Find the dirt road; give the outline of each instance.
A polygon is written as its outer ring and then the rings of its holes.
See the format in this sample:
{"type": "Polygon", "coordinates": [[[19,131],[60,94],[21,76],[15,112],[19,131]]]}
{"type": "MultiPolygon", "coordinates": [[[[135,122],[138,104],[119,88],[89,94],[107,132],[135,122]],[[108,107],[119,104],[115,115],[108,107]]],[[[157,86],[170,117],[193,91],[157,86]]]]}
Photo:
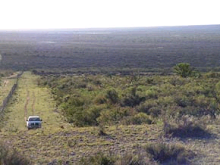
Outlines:
{"type": "Polygon", "coordinates": [[[13,129],[20,131],[26,131],[25,123],[24,118],[29,116],[32,115],[38,115],[43,119],[43,127],[44,131],[54,130],[55,129],[64,123],[61,121],[60,116],[57,112],[54,111],[55,107],[55,102],[54,102],[48,89],[39,87],[37,84],[37,80],[38,76],[33,75],[29,72],[25,72],[22,76],[19,81],[19,84],[15,94],[12,99],[11,104],[7,109],[7,110],[11,112],[6,114],[8,118],[3,129],[4,131],[8,131],[9,130],[13,127],[13,129]],[[45,124],[46,126],[45,128],[44,126],[45,124]]]}

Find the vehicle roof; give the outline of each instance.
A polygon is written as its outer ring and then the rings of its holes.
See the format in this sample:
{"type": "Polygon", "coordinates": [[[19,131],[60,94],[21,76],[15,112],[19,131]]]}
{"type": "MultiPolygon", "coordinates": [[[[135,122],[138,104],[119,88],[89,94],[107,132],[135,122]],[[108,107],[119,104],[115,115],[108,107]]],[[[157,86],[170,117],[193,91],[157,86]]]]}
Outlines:
{"type": "Polygon", "coordinates": [[[27,118],[41,118],[38,116],[30,116],[27,118]]]}

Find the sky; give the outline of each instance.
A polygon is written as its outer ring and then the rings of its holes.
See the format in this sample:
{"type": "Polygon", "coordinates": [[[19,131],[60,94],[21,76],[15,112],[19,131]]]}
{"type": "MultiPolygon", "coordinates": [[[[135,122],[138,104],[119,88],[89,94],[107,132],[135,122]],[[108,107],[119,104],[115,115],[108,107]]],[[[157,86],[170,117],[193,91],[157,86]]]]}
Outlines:
{"type": "Polygon", "coordinates": [[[199,25],[214,24],[220,24],[220,12],[219,8],[220,0],[0,0],[0,30],[12,30],[39,29],[84,28],[98,28],[121,27],[138,27],[161,26],[199,25]]]}

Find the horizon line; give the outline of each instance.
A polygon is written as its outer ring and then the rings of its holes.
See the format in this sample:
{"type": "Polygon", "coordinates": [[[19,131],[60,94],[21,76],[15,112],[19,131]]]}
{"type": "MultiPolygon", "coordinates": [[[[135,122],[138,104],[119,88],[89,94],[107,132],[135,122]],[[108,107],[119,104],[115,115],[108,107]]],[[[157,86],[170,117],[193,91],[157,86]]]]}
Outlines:
{"type": "Polygon", "coordinates": [[[131,26],[119,27],[121,26],[117,27],[118,26],[112,27],[84,27],[68,28],[25,28],[9,29],[0,29],[0,32],[3,32],[8,31],[6,32],[14,31],[12,32],[19,31],[52,31],[69,30],[94,30],[111,29],[124,29],[141,28],[154,28],[177,27],[184,27],[201,26],[216,26],[220,25],[220,24],[192,24],[188,25],[159,25],[153,26],[155,25],[149,26],[131,26]]]}

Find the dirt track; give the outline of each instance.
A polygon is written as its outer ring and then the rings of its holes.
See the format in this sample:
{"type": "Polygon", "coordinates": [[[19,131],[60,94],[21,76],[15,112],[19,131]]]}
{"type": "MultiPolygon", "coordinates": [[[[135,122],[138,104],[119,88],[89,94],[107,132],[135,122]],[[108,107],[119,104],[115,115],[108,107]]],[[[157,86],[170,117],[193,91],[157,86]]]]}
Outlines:
{"type": "Polygon", "coordinates": [[[8,107],[8,111],[10,111],[11,112],[7,114],[9,118],[7,123],[6,124],[4,129],[6,129],[6,130],[13,125],[17,130],[21,130],[22,131],[26,130],[25,125],[24,118],[25,118],[31,115],[39,115],[43,120],[44,121],[43,126],[43,128],[46,122],[47,127],[44,128],[47,129],[51,129],[51,127],[55,128],[62,124],[59,113],[54,112],[55,106],[55,104],[52,98],[48,89],[38,87],[37,83],[37,79],[38,77],[33,75],[29,72],[25,72],[22,76],[19,81],[19,84],[15,94],[12,100],[12,104],[8,107]]]}

